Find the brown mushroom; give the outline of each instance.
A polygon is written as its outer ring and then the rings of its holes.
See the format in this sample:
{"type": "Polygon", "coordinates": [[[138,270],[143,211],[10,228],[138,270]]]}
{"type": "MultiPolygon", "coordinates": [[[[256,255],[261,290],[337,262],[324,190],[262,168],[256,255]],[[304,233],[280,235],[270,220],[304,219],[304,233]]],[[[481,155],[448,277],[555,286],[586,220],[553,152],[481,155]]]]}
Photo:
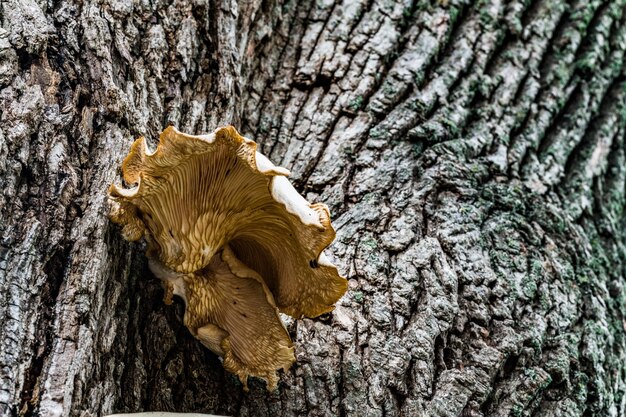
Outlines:
{"type": "Polygon", "coordinates": [[[322,253],[335,237],[327,207],[322,204],[310,204],[300,196],[286,178],[288,170],[274,165],[257,151],[254,142],[239,135],[233,127],[224,127],[207,136],[184,135],[169,126],[161,135],[157,151],[150,153],[143,138],[136,140],[122,165],[123,178],[132,188],[112,185],[108,191],[114,205],[110,218],[123,226],[123,236],[129,240],[147,239],[151,268],[166,284],[166,303],[175,294],[181,296],[186,302],[185,326],[208,347],[224,357],[224,368],[238,375],[245,384],[248,374],[266,378],[270,390],[276,383],[275,369],[289,367],[294,360],[291,342],[276,309],[298,318],[304,316],[314,317],[331,310],[346,290],[347,283],[322,253]]]}

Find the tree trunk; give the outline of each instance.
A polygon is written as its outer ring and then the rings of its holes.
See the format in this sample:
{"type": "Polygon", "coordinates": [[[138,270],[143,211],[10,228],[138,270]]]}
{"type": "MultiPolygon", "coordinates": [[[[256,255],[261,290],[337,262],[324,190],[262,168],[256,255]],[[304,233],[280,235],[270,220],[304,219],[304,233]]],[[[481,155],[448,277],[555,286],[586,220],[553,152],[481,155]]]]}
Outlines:
{"type": "Polygon", "coordinates": [[[0,4],[0,220],[0,415],[88,416],[148,410],[205,412],[239,416],[626,416],[626,222],[625,218],[626,156],[626,0],[437,0],[412,2],[248,1],[3,0],[0,4]],[[229,123],[257,142],[270,160],[291,170],[295,186],[310,200],[329,204],[338,236],[328,251],[351,287],[332,313],[316,319],[290,320],[287,326],[296,346],[297,363],[281,377],[278,390],[270,394],[261,380],[251,379],[249,394],[182,325],[183,304],[163,305],[161,284],[149,272],[142,244],[128,244],[107,218],[107,186],[118,179],[120,162],[137,136],[144,135],[153,143],[168,122],[187,133],[204,133],[229,123]]]}

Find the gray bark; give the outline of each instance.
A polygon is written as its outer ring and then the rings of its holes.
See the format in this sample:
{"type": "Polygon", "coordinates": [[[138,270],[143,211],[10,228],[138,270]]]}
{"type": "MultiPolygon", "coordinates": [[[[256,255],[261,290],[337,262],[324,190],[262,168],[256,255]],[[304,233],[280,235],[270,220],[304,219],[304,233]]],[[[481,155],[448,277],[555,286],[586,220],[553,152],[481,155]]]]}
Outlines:
{"type": "Polygon", "coordinates": [[[626,8],[625,0],[332,1],[244,1],[2,0],[0,12],[0,415],[85,416],[152,410],[205,412],[241,416],[626,416],[626,222],[625,218],[626,8]],[[272,161],[291,170],[294,184],[310,200],[329,204],[338,236],[328,252],[351,285],[334,312],[318,319],[290,321],[288,327],[296,346],[297,363],[283,375],[277,391],[269,394],[261,381],[252,380],[249,394],[182,325],[182,305],[164,306],[160,284],[148,271],[142,244],[127,244],[107,218],[106,188],[119,177],[119,165],[133,139],[143,134],[153,142],[168,122],[193,135],[229,123],[254,140],[272,161]]]}

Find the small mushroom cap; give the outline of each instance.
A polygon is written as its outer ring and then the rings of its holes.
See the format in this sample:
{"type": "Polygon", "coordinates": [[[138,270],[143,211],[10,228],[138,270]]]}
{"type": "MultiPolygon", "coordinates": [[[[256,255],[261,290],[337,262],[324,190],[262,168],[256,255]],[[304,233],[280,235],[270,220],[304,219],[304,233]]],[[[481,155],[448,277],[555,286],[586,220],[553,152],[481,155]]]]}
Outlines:
{"type": "Polygon", "coordinates": [[[288,369],[295,360],[292,342],[280,318],[272,295],[260,276],[237,260],[230,248],[225,247],[223,252],[216,254],[206,268],[193,274],[186,276],[186,298],[185,325],[209,348],[224,357],[224,369],[238,376],[245,386],[248,375],[260,377],[268,380],[268,389],[273,390],[277,385],[276,369],[288,369]]]}
{"type": "Polygon", "coordinates": [[[131,188],[115,185],[110,186],[109,193],[116,205],[111,220],[123,224],[126,237],[139,238],[142,234],[147,238],[150,256],[154,256],[169,269],[184,274],[194,273],[208,266],[214,255],[228,244],[237,258],[260,275],[272,294],[280,310],[295,317],[305,316],[314,317],[333,309],[333,305],[346,291],[347,283],[323,254],[323,250],[333,241],[335,232],[331,225],[328,208],[322,204],[310,204],[300,196],[287,179],[288,171],[271,163],[267,158],[258,153],[254,142],[239,135],[233,127],[219,128],[211,135],[197,136],[182,134],[172,127],[163,130],[156,152],[150,153],[143,138],[136,140],[122,165],[123,177],[127,184],[135,184],[131,188]]]}

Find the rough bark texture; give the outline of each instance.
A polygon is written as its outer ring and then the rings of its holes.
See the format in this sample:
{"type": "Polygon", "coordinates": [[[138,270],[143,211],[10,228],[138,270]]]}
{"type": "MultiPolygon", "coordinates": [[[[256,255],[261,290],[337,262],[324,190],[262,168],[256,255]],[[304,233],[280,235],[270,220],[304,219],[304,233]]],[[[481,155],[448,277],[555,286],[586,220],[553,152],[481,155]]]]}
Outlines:
{"type": "Polygon", "coordinates": [[[501,0],[365,1],[195,0],[2,0],[0,9],[0,414],[87,416],[143,410],[201,411],[238,416],[626,416],[626,223],[625,219],[626,45],[626,0],[501,0]],[[297,364],[281,377],[278,391],[268,394],[262,381],[252,380],[249,394],[181,325],[182,305],[164,306],[161,286],[148,270],[141,244],[127,244],[107,218],[106,187],[119,177],[119,165],[133,139],[143,134],[153,142],[168,122],[189,133],[204,133],[224,124],[234,124],[276,163],[292,170],[295,185],[310,200],[329,204],[339,236],[328,253],[349,279],[350,289],[333,313],[315,320],[290,321],[288,328],[297,347],[297,364]]]}

